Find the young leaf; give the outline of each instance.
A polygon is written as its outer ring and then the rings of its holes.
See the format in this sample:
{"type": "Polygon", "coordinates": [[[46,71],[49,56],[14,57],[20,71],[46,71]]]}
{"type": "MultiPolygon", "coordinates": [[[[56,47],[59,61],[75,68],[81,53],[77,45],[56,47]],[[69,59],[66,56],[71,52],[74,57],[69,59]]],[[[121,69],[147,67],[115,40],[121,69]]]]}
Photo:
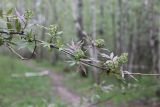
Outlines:
{"type": "Polygon", "coordinates": [[[16,15],[20,22],[26,21],[25,20],[23,15],[21,15],[15,8],[15,11],[16,15]]]}
{"type": "Polygon", "coordinates": [[[8,30],[11,30],[13,27],[11,23],[11,22],[7,16],[7,24],[6,22],[8,30]]]}
{"type": "Polygon", "coordinates": [[[3,18],[3,11],[4,10],[0,9],[0,17],[3,18]]]}
{"type": "Polygon", "coordinates": [[[110,59],[110,56],[104,53],[102,53],[101,56],[105,58],[110,59]]]}
{"type": "Polygon", "coordinates": [[[13,11],[13,8],[11,8],[7,11],[7,15],[11,15],[13,11]]]}
{"type": "Polygon", "coordinates": [[[113,59],[114,58],[114,54],[113,51],[110,55],[110,58],[113,59]]]}
{"type": "Polygon", "coordinates": [[[17,18],[15,22],[16,27],[16,31],[19,32],[21,31],[21,24],[17,18]]]}
{"type": "Polygon", "coordinates": [[[61,32],[57,32],[57,35],[62,35],[63,33],[63,31],[59,31],[61,32]]]}
{"type": "Polygon", "coordinates": [[[12,22],[7,22],[7,26],[8,30],[11,30],[13,27],[11,23],[12,22]]]}

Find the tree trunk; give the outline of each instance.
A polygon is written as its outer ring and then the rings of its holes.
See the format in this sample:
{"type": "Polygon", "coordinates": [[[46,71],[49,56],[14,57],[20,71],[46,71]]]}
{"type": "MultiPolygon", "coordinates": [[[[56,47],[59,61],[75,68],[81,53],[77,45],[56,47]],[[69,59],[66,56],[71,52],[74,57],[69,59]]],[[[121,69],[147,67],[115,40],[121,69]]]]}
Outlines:
{"type": "MultiPolygon", "coordinates": [[[[59,19],[57,9],[57,0],[50,0],[50,3],[54,5],[52,6],[53,8],[53,13],[54,11],[53,16],[54,17],[52,22],[55,24],[58,24],[58,27],[60,27],[59,19]]],[[[59,52],[56,50],[54,50],[51,55],[51,57],[52,61],[51,61],[53,65],[54,65],[59,58],[59,52]]]]}
{"type": "Polygon", "coordinates": [[[118,19],[117,20],[117,26],[116,39],[115,50],[116,54],[118,54],[122,53],[124,49],[123,48],[124,45],[122,44],[124,43],[123,38],[124,40],[123,35],[123,19],[122,21],[123,17],[123,13],[122,4],[122,0],[118,0],[118,4],[117,8],[116,15],[118,19]]]}
{"type": "Polygon", "coordinates": [[[73,15],[74,21],[75,22],[76,32],[79,39],[80,40],[84,40],[84,36],[85,36],[83,33],[83,13],[82,15],[83,7],[83,0],[72,0],[72,7],[73,13],[72,11],[73,15]]]}
{"type": "Polygon", "coordinates": [[[133,64],[136,52],[136,40],[138,39],[137,35],[138,36],[137,26],[138,28],[137,23],[137,19],[135,18],[133,26],[133,30],[130,36],[129,41],[129,46],[128,50],[129,54],[128,69],[129,72],[132,72],[133,68],[133,64]]]}
{"type": "Polygon", "coordinates": [[[147,5],[148,8],[149,16],[148,16],[150,24],[149,22],[149,39],[151,40],[149,40],[151,52],[152,54],[152,69],[154,73],[160,73],[159,64],[159,57],[160,59],[159,54],[159,36],[158,38],[159,34],[159,28],[157,24],[156,24],[158,21],[157,13],[156,15],[154,9],[155,4],[155,0],[148,0],[147,3],[148,7],[147,5]]]}
{"type": "MultiPolygon", "coordinates": [[[[80,38],[78,39],[84,41],[85,44],[85,36],[83,32],[83,12],[82,14],[83,10],[83,0],[72,0],[72,11],[74,12],[72,12],[75,24],[77,37],[80,38]]],[[[83,77],[87,77],[88,73],[89,72],[85,72],[82,70],[80,70],[80,72],[83,77]]]]}
{"type": "Polygon", "coordinates": [[[100,0],[100,23],[99,34],[103,36],[104,34],[104,20],[103,22],[104,16],[104,6],[105,0],[100,0]]]}
{"type": "MultiPolygon", "coordinates": [[[[96,0],[90,0],[91,7],[91,11],[92,23],[92,40],[95,41],[96,39],[96,28],[97,30],[96,25],[96,9],[95,4],[96,0]]],[[[100,81],[99,80],[98,69],[94,67],[93,67],[92,71],[92,75],[95,82],[95,83],[99,84],[100,81]]],[[[96,60],[97,58],[97,50],[95,46],[93,46],[90,51],[91,58],[92,58],[96,60]]],[[[93,64],[95,64],[94,62],[93,64]]]]}

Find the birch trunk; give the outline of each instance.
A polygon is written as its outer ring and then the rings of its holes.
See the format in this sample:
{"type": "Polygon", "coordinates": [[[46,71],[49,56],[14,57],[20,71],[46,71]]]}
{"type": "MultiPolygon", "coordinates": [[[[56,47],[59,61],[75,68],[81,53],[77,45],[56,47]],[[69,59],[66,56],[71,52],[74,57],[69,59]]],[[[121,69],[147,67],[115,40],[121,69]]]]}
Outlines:
{"type": "MultiPolygon", "coordinates": [[[[96,39],[96,28],[97,30],[96,25],[96,8],[95,4],[96,0],[90,0],[90,3],[91,7],[90,5],[91,11],[92,25],[92,40],[95,41],[96,39]]],[[[94,67],[92,69],[92,74],[94,81],[98,84],[99,84],[99,80],[98,69],[94,67]]],[[[96,61],[97,57],[97,51],[95,46],[94,45],[90,51],[91,58],[95,59],[96,61]]]]}
{"type": "Polygon", "coordinates": [[[145,0],[147,11],[148,9],[148,19],[150,23],[149,24],[149,39],[150,47],[152,55],[152,69],[154,73],[160,73],[159,64],[160,64],[159,61],[160,57],[159,56],[159,34],[158,36],[159,32],[159,28],[157,24],[158,20],[158,16],[159,15],[155,14],[154,8],[155,4],[155,0],[145,0]]]}
{"type": "MultiPolygon", "coordinates": [[[[85,36],[83,32],[84,32],[83,29],[83,0],[72,0],[72,13],[75,25],[77,37],[80,39],[78,40],[82,40],[85,44],[85,36]]],[[[87,77],[88,73],[89,72],[85,72],[82,70],[80,70],[80,72],[83,77],[87,77]]],[[[85,69],[87,69],[86,67],[85,69]]]]}
{"type": "Polygon", "coordinates": [[[105,0],[100,0],[100,23],[99,34],[103,36],[105,32],[104,31],[104,20],[103,22],[104,16],[104,8],[105,0]]]}
{"type": "Polygon", "coordinates": [[[115,50],[117,54],[119,54],[123,52],[123,30],[122,32],[123,28],[123,21],[122,20],[123,16],[122,12],[123,14],[122,9],[122,0],[118,0],[118,4],[116,12],[116,17],[118,18],[117,21],[117,27],[116,38],[115,36],[116,39],[115,50]]]}

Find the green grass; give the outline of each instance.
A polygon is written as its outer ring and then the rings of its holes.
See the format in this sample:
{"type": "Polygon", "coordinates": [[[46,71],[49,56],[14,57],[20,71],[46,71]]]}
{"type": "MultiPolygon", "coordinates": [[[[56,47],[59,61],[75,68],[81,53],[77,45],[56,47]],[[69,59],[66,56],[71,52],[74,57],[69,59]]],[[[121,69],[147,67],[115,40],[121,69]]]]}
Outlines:
{"type": "MultiPolygon", "coordinates": [[[[159,101],[159,99],[155,94],[156,90],[158,89],[160,85],[154,77],[140,77],[142,78],[137,77],[137,78],[139,81],[128,80],[127,84],[123,84],[123,85],[125,88],[123,90],[119,82],[111,77],[105,76],[107,77],[103,79],[106,81],[106,85],[114,84],[114,88],[109,92],[103,92],[98,88],[94,88],[96,89],[92,90],[93,85],[95,85],[92,82],[91,77],[87,78],[81,78],[78,73],[69,73],[65,75],[64,82],[66,85],[67,86],[78,93],[86,96],[95,102],[97,101],[101,101],[106,100],[111,98],[111,100],[113,104],[112,106],[114,107],[118,107],[118,105],[122,103],[122,102],[126,104],[131,101],[142,100],[149,101],[149,102],[153,100],[159,101]],[[98,94],[99,98],[94,97],[98,94]]],[[[105,107],[105,105],[101,104],[99,104],[99,107],[105,107]]]]}
{"type": "MultiPolygon", "coordinates": [[[[142,100],[149,100],[156,99],[158,102],[159,100],[155,93],[158,88],[159,88],[160,84],[159,79],[155,79],[155,77],[151,77],[147,76],[135,77],[139,80],[137,81],[130,79],[126,80],[127,82],[127,84],[121,84],[123,83],[116,79],[111,76],[103,75],[103,73],[101,79],[106,81],[106,83],[104,84],[109,85],[113,84],[114,86],[114,87],[110,92],[106,93],[105,93],[98,89],[100,88],[92,90],[94,85],[92,81],[92,79],[90,75],[88,78],[83,78],[78,74],[80,73],[73,71],[75,70],[71,70],[71,72],[64,72],[63,73],[64,68],[64,64],[62,62],[58,62],[56,65],[52,66],[47,62],[45,61],[40,63],[41,66],[50,66],[51,69],[56,69],[60,71],[62,71],[64,76],[63,81],[65,86],[76,92],[80,95],[84,96],[84,95],[91,99],[96,95],[97,95],[101,98],[95,98],[94,102],[98,101],[102,101],[111,97],[112,97],[112,103],[115,105],[112,107],[117,107],[118,105],[122,103],[126,103],[131,101],[142,100]],[[124,87],[126,88],[121,88],[124,87]]],[[[99,107],[105,107],[105,105],[101,104],[100,103],[99,107]]]]}
{"type": "Polygon", "coordinates": [[[51,81],[49,77],[48,76],[34,77],[23,77],[24,73],[29,72],[36,72],[36,69],[30,68],[25,65],[22,61],[17,60],[10,57],[0,56],[0,107],[46,107],[50,104],[54,105],[54,107],[66,107],[65,103],[62,102],[57,96],[52,93],[51,81]],[[13,77],[11,76],[15,74],[23,76],[21,77],[13,77]]]}

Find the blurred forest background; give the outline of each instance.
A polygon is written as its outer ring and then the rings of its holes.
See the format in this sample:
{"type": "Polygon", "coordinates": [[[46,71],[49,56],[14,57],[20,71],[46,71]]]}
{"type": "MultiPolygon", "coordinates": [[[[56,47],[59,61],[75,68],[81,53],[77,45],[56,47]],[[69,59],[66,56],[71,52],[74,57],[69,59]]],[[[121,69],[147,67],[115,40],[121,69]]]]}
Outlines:
{"type": "MultiPolygon", "coordinates": [[[[35,24],[40,24],[44,26],[48,26],[51,24],[57,25],[63,32],[63,39],[65,43],[69,43],[72,40],[83,40],[86,33],[94,38],[92,39],[100,38],[104,38],[106,48],[118,55],[124,52],[129,53],[128,62],[125,67],[129,72],[148,73],[160,74],[160,0],[0,0],[0,8],[6,10],[10,8],[15,8],[20,12],[30,9],[34,12],[34,16],[30,23],[35,24]]],[[[65,61],[65,55],[60,53],[56,50],[50,52],[46,49],[41,47],[36,50],[36,57],[32,64],[56,71],[63,71],[59,73],[64,76],[64,80],[62,79],[63,84],[71,90],[73,90],[81,96],[84,96],[91,100],[90,102],[98,103],[93,106],[106,107],[126,107],[130,106],[139,107],[159,107],[160,89],[158,77],[144,76],[138,76],[139,82],[134,82],[129,79],[129,84],[127,84],[126,88],[119,86],[119,84],[110,78],[102,76],[100,78],[101,82],[107,81],[108,87],[110,86],[109,91],[112,85],[118,85],[119,88],[113,88],[108,94],[108,90],[104,93],[99,90],[90,91],[89,92],[93,94],[88,93],[92,86],[95,87],[90,71],[87,76],[83,73],[79,74],[71,71],[76,71],[75,67],[70,67],[65,61]],[[110,96],[115,96],[110,98],[110,96]]],[[[24,62],[18,60],[13,57],[14,55],[4,47],[0,47],[1,58],[0,56],[0,107],[52,107],[48,105],[51,102],[53,107],[67,107],[68,102],[61,101],[61,96],[57,95],[52,96],[50,93],[51,84],[52,84],[50,79],[46,77],[34,77],[30,79],[26,78],[21,80],[10,78],[8,75],[15,73],[23,73],[34,70],[25,66],[24,62]],[[42,86],[39,84],[42,83],[42,86]]],[[[46,39],[45,34],[45,30],[37,30],[39,39],[44,40],[46,39]]],[[[26,57],[31,55],[30,49],[21,49],[19,52],[26,57]]],[[[32,67],[37,71],[36,67],[32,67]]]]}

